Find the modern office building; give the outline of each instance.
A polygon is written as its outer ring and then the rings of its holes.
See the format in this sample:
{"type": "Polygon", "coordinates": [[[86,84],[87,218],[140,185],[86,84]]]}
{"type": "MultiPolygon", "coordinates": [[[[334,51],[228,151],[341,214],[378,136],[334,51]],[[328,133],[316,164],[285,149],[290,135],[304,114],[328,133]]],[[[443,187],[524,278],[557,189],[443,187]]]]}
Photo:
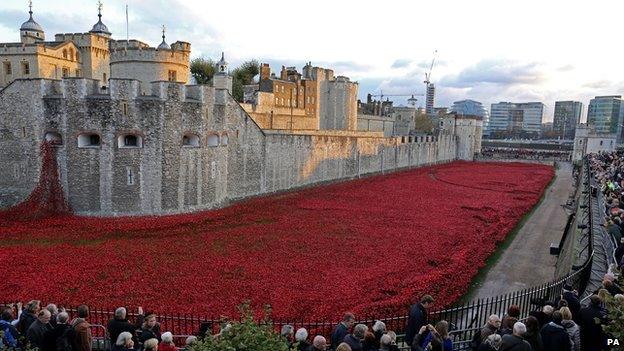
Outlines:
{"type": "Polygon", "coordinates": [[[591,99],[588,108],[588,112],[587,123],[594,129],[597,134],[617,134],[617,144],[622,143],[623,139],[622,135],[623,131],[624,115],[622,109],[622,95],[612,95],[610,96],[597,96],[593,99],[591,99]]]}
{"type": "Polygon", "coordinates": [[[580,123],[583,107],[583,103],[576,101],[556,101],[555,104],[553,126],[553,131],[557,132],[562,139],[573,140],[574,138],[576,126],[580,123]]]}
{"type": "Polygon", "coordinates": [[[489,113],[482,103],[474,100],[466,99],[468,100],[463,100],[454,102],[451,108],[451,112],[463,115],[470,115],[482,117],[483,121],[483,129],[484,135],[489,135],[489,113]]]}
{"type": "Polygon", "coordinates": [[[510,136],[531,135],[536,136],[540,135],[545,105],[540,102],[517,103],[507,102],[499,102],[491,105],[489,128],[489,132],[504,134],[510,136]]]}

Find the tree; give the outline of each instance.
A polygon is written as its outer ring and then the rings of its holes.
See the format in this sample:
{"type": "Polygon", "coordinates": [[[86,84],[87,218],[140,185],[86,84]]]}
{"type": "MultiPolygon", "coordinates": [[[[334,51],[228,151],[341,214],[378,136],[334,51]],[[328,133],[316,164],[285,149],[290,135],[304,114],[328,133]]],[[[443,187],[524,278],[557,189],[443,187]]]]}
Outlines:
{"type": "MultiPolygon", "coordinates": [[[[606,308],[608,312],[607,317],[607,323],[603,324],[602,327],[604,331],[608,336],[608,337],[614,339],[618,339],[621,343],[624,339],[624,304],[621,299],[617,299],[608,294],[605,302],[606,308]]],[[[624,283],[624,275],[620,274],[618,281],[618,283],[621,287],[624,283]]]]}
{"type": "Polygon", "coordinates": [[[244,97],[243,86],[246,85],[252,84],[254,76],[258,75],[260,68],[259,64],[257,60],[251,60],[243,63],[238,67],[232,71],[233,81],[232,91],[232,95],[237,101],[242,102],[244,97]]]}
{"type": "Polygon", "coordinates": [[[420,113],[418,114],[417,114],[414,120],[415,121],[415,125],[414,129],[418,132],[425,133],[431,133],[435,127],[434,123],[433,122],[430,117],[429,117],[425,114],[420,113]]]}
{"type": "Polygon", "coordinates": [[[270,309],[265,307],[265,314],[263,319],[259,321],[255,322],[249,303],[244,303],[239,309],[241,316],[240,322],[235,321],[231,323],[229,327],[221,332],[218,337],[213,338],[209,335],[191,346],[191,351],[222,351],[226,350],[247,351],[288,351],[286,339],[276,332],[270,318],[270,309]]]}
{"type": "Polygon", "coordinates": [[[215,62],[209,58],[200,57],[192,60],[191,63],[190,68],[192,76],[193,76],[198,84],[209,84],[216,71],[215,62]]]}

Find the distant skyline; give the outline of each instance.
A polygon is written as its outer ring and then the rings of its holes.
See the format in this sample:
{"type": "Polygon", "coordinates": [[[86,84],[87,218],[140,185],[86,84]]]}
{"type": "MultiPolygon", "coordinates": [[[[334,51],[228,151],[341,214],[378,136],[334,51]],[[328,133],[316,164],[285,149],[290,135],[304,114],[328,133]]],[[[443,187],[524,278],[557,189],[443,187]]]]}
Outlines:
{"type": "MultiPolygon", "coordinates": [[[[621,48],[617,44],[621,15],[624,11],[624,3],[600,0],[589,3],[577,1],[454,1],[406,2],[396,1],[354,3],[323,0],[312,3],[281,0],[257,2],[235,0],[226,2],[172,1],[129,1],[130,36],[156,46],[161,40],[161,25],[167,25],[167,42],[182,40],[192,43],[192,57],[204,56],[218,59],[222,50],[232,67],[249,58],[270,63],[274,71],[283,65],[301,67],[306,62],[333,69],[337,75],[345,75],[360,83],[359,96],[364,100],[367,93],[401,94],[424,93],[424,74],[430,64],[434,50],[439,51],[431,79],[436,85],[436,106],[450,106],[455,100],[469,99],[480,101],[489,109],[491,104],[501,101],[522,102],[540,101],[546,104],[545,119],[552,122],[555,100],[580,100],[586,107],[593,96],[624,93],[624,70],[620,69],[621,48]]],[[[56,32],[87,32],[97,20],[97,2],[73,0],[54,2],[34,0],[33,4],[34,18],[45,28],[47,40],[52,40],[56,32]]],[[[0,42],[19,42],[19,27],[28,17],[27,1],[5,0],[0,8],[0,42]]],[[[103,20],[116,39],[126,39],[125,1],[104,0],[103,20]]],[[[405,104],[405,100],[395,98],[396,104],[405,104]]],[[[424,106],[424,98],[420,97],[419,105],[424,106]]]]}

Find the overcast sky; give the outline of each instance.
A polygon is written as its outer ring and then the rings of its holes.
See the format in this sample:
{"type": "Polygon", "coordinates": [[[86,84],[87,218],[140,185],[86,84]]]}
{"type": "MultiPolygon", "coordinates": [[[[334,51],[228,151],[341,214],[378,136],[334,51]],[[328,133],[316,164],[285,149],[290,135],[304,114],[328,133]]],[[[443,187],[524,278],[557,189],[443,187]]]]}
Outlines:
{"type": "MultiPolygon", "coordinates": [[[[367,93],[403,94],[424,92],[424,73],[430,65],[434,49],[438,52],[431,79],[437,85],[436,106],[450,106],[455,100],[472,99],[483,102],[488,109],[493,101],[541,101],[547,105],[546,119],[551,119],[555,100],[580,100],[587,107],[590,98],[596,95],[624,93],[624,70],[622,64],[621,24],[624,17],[624,1],[495,0],[365,1],[254,1],[136,0],[132,1],[104,0],[103,20],[117,39],[126,39],[125,4],[129,5],[130,36],[156,46],[161,40],[160,26],[167,25],[167,42],[179,40],[192,42],[192,55],[217,58],[223,50],[232,66],[251,58],[270,63],[275,71],[282,65],[301,67],[306,62],[334,69],[336,74],[345,75],[359,82],[360,97],[364,99],[367,93]]],[[[48,40],[57,32],[87,32],[97,20],[97,1],[62,0],[56,1],[34,0],[34,17],[45,29],[48,40]]],[[[28,18],[27,0],[3,0],[0,6],[0,42],[19,41],[19,25],[28,18]]]]}

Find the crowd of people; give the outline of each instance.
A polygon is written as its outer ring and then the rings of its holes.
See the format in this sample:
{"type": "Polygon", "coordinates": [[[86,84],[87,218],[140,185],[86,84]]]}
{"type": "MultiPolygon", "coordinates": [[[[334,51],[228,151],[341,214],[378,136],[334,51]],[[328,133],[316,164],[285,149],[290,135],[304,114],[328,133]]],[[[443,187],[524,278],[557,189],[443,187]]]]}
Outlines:
{"type": "MultiPolygon", "coordinates": [[[[531,312],[527,318],[520,320],[520,310],[518,306],[510,306],[502,319],[496,314],[491,315],[481,330],[475,334],[471,346],[473,350],[482,351],[506,351],[510,350],[527,351],[593,351],[604,350],[606,345],[606,336],[602,329],[602,325],[605,321],[606,311],[604,300],[604,292],[591,295],[587,307],[582,307],[578,294],[570,285],[564,285],[563,292],[558,301],[545,302],[544,306],[538,311],[531,312]]],[[[624,304],[624,295],[616,295],[616,299],[624,304]]]]}
{"type": "Polygon", "coordinates": [[[617,246],[614,255],[616,265],[621,269],[624,265],[624,164],[624,152],[620,151],[603,152],[589,156],[590,166],[598,184],[604,196],[606,213],[605,226],[608,232],[612,237],[617,246]]]}
{"type": "Polygon", "coordinates": [[[482,147],[480,155],[481,158],[496,159],[525,159],[534,160],[557,161],[570,161],[571,155],[569,152],[553,151],[522,149],[503,148],[497,147],[482,147]]]}
{"type": "MultiPolygon", "coordinates": [[[[29,301],[24,307],[21,303],[4,307],[0,316],[0,333],[2,333],[2,346],[11,349],[37,349],[41,351],[91,351],[93,344],[91,325],[89,321],[89,308],[85,305],[78,306],[76,310],[76,318],[70,320],[68,312],[63,308],[58,308],[53,304],[42,307],[41,302],[37,300],[29,301]]],[[[177,351],[171,332],[161,333],[160,326],[154,313],[146,313],[139,307],[136,323],[131,323],[127,318],[127,310],[123,307],[119,307],[114,314],[114,318],[109,321],[107,327],[107,332],[112,344],[111,351],[129,351],[133,350],[156,351],[177,351]]],[[[186,347],[191,345],[198,339],[194,335],[186,339],[186,347]]]]}

